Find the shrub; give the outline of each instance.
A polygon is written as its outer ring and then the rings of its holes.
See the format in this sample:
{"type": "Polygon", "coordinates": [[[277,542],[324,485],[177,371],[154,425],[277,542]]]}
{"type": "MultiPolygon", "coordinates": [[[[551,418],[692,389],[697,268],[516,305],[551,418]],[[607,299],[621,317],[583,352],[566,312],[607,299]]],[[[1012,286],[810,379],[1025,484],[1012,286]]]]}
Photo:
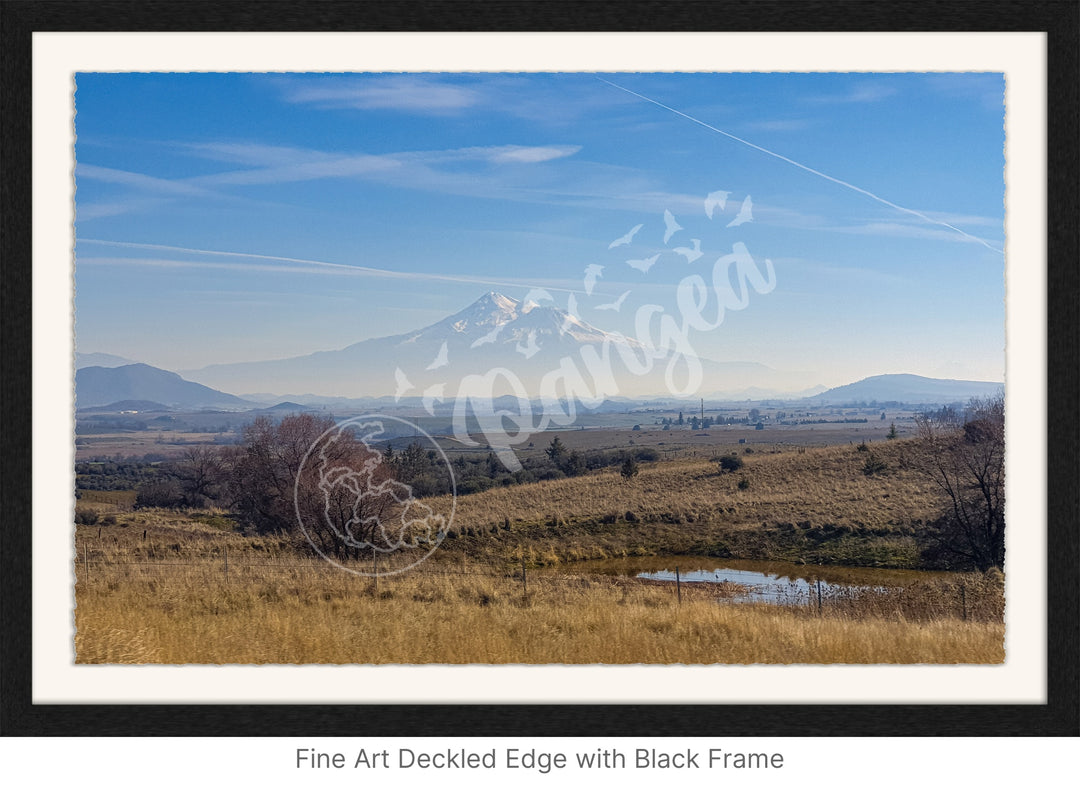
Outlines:
{"type": "Polygon", "coordinates": [[[867,458],[862,469],[863,474],[869,476],[884,472],[888,469],[888,465],[882,460],[871,453],[867,458]]]}
{"type": "Polygon", "coordinates": [[[481,477],[471,477],[464,480],[458,485],[457,490],[458,494],[465,495],[477,493],[485,491],[491,487],[493,482],[490,479],[481,477]]]}
{"type": "Polygon", "coordinates": [[[153,480],[138,486],[136,492],[135,508],[176,508],[183,504],[184,498],[178,481],[173,478],[164,478],[160,480],[153,480]]]}
{"type": "Polygon", "coordinates": [[[734,455],[724,455],[719,460],[719,467],[721,472],[733,472],[739,470],[744,466],[744,462],[741,457],[734,455]]]}
{"type": "Polygon", "coordinates": [[[750,483],[748,479],[744,476],[738,481],[738,490],[746,490],[750,487],[750,483]]]}
{"type": "Polygon", "coordinates": [[[84,525],[92,525],[97,523],[98,519],[98,513],[92,509],[76,509],[74,517],[75,524],[84,525]]]}

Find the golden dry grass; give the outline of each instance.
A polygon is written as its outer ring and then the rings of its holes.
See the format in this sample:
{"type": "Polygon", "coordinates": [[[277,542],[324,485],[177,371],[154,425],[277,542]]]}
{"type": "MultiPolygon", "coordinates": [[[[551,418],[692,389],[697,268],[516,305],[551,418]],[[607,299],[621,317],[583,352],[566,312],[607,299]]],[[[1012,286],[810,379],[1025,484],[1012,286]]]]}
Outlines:
{"type": "Polygon", "coordinates": [[[477,568],[461,575],[444,566],[379,580],[377,593],[372,582],[302,557],[266,555],[232,567],[226,582],[221,558],[169,557],[152,561],[118,563],[114,557],[77,567],[76,650],[79,663],[249,664],[254,663],[408,664],[507,663],[703,664],[726,663],[997,663],[1004,660],[1002,623],[943,617],[908,619],[898,612],[879,614],[848,607],[820,615],[814,610],[730,603],[719,589],[684,585],[681,606],[671,586],[649,585],[612,577],[530,573],[526,595],[518,578],[494,568],[477,568]]]}
{"type": "Polygon", "coordinates": [[[614,468],[581,477],[502,488],[458,498],[455,521],[463,527],[499,524],[506,518],[527,523],[576,523],[623,515],[630,510],[641,521],[686,521],[719,520],[734,524],[759,525],[762,521],[781,522],[843,523],[873,528],[899,525],[932,515],[940,498],[929,482],[902,464],[909,442],[871,444],[872,451],[890,466],[884,474],[868,476],[861,471],[867,455],[850,446],[811,448],[742,455],[746,466],[736,473],[718,474],[718,466],[706,459],[642,464],[639,476],[627,482],[614,468]],[[750,488],[740,491],[737,483],[745,476],[750,488]]]}
{"type": "Polygon", "coordinates": [[[958,618],[955,607],[935,606],[936,590],[923,591],[915,602],[897,596],[829,603],[822,611],[720,602],[719,591],[685,585],[681,607],[670,588],[596,576],[530,573],[527,597],[508,560],[553,567],[569,559],[652,553],[661,545],[701,546],[724,530],[746,533],[765,557],[775,557],[765,526],[785,526],[802,536],[806,526],[840,525],[847,534],[912,544],[911,526],[937,513],[936,494],[903,464],[904,441],[871,446],[890,467],[884,475],[866,476],[860,471],[866,455],[849,446],[748,454],[744,470],[719,476],[707,460],[642,465],[640,476],[627,482],[611,470],[573,479],[517,486],[459,498],[454,530],[463,531],[417,572],[381,579],[377,595],[372,583],[313,559],[284,538],[243,536],[221,513],[116,512],[116,523],[77,528],[76,651],[80,663],[612,663],[712,664],[717,663],[999,663],[1005,660],[999,583],[971,584],[971,620],[958,618]],[[452,574],[467,551],[470,574],[452,574]],[[223,573],[226,548],[232,565],[227,582],[223,573]],[[751,487],[737,489],[744,473],[751,487]]]}
{"type": "MultiPolygon", "coordinates": [[[[815,448],[760,449],[742,454],[744,469],[721,474],[716,463],[701,459],[642,464],[639,476],[627,481],[615,470],[602,470],[580,477],[499,488],[457,498],[454,525],[445,548],[487,558],[521,556],[542,565],[578,560],[653,554],[691,554],[752,559],[779,559],[795,562],[912,568],[920,567],[920,533],[944,508],[939,491],[904,462],[915,450],[909,441],[871,443],[869,452],[886,464],[885,472],[866,476],[862,470],[869,454],[852,445],[815,448]]],[[[450,500],[432,498],[431,505],[446,512],[450,500]]]]}
{"type": "Polygon", "coordinates": [[[102,512],[121,511],[131,510],[134,505],[137,493],[133,490],[100,491],[96,490],[80,490],[80,496],[77,503],[79,508],[91,508],[102,512]]]}

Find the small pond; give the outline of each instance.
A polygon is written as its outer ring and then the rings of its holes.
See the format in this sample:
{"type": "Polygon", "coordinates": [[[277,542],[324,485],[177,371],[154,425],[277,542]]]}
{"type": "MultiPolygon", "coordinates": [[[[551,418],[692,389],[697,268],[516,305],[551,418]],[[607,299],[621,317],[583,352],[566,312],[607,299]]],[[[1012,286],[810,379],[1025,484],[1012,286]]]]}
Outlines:
{"type": "Polygon", "coordinates": [[[728,600],[736,602],[765,602],[790,605],[811,603],[817,597],[819,588],[823,598],[850,591],[899,588],[917,581],[947,578],[949,573],[902,570],[804,565],[767,561],[751,561],[684,556],[680,557],[645,557],[575,563],[573,569],[587,573],[601,573],[650,580],[676,581],[676,568],[683,584],[730,582],[741,586],[746,591],[728,600]]]}

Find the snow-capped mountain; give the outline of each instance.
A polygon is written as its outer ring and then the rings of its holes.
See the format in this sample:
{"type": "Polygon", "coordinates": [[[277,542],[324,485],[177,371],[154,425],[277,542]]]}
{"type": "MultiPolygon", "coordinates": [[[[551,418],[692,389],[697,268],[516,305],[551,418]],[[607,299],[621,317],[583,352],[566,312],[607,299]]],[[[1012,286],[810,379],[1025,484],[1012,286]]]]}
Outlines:
{"type": "MultiPolygon", "coordinates": [[[[607,340],[617,343],[623,342],[620,336],[605,332],[554,306],[542,306],[534,301],[519,301],[496,292],[489,292],[464,310],[421,330],[401,336],[405,343],[422,343],[428,340],[446,341],[457,346],[466,345],[473,349],[489,344],[514,344],[525,341],[531,333],[549,340],[567,338],[578,343],[602,343],[607,340]]],[[[632,345],[640,345],[635,341],[626,339],[632,345]]]]}
{"type": "MultiPolygon", "coordinates": [[[[664,381],[665,360],[657,360],[647,374],[630,374],[623,358],[646,359],[645,347],[635,339],[604,331],[560,308],[531,301],[521,301],[490,291],[465,309],[423,329],[399,335],[366,340],[338,350],[278,360],[209,366],[198,370],[184,372],[187,378],[231,392],[321,393],[330,396],[402,396],[450,399],[460,393],[463,380],[477,386],[469,390],[494,394],[512,393],[514,378],[529,396],[538,396],[541,381],[571,361],[591,387],[596,384],[581,356],[584,349],[590,360],[607,355],[611,373],[605,395],[634,395],[666,392],[664,381]],[[494,384],[479,383],[476,377],[488,376],[494,384]],[[510,372],[510,376],[492,374],[497,370],[510,372]],[[619,392],[611,392],[611,381],[619,392]]],[[[749,372],[768,379],[771,369],[752,363],[716,363],[701,361],[713,391],[719,381],[730,384],[734,373],[743,381],[749,372]]]]}

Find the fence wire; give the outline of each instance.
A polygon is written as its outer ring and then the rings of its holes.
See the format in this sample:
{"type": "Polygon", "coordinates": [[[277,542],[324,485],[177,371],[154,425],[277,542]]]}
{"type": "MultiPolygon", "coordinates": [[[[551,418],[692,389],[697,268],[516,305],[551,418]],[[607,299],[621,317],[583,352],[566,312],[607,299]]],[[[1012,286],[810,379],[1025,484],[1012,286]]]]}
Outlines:
{"type": "Polygon", "coordinates": [[[103,552],[85,544],[74,559],[77,588],[103,583],[114,585],[146,579],[162,582],[180,579],[186,570],[201,569],[203,573],[192,575],[207,583],[232,586],[273,581],[292,575],[308,581],[315,577],[338,589],[341,585],[359,595],[377,595],[381,584],[384,591],[399,579],[476,581],[497,582],[520,590],[523,597],[565,588],[567,592],[597,584],[625,585],[669,589],[674,602],[681,602],[684,596],[712,599],[723,605],[765,604],[811,615],[838,617],[873,617],[904,620],[932,620],[950,618],[987,622],[1003,621],[1004,603],[1001,587],[978,575],[963,575],[962,579],[891,586],[840,585],[823,583],[742,585],[738,583],[660,580],[595,573],[591,574],[569,573],[558,567],[527,568],[520,565],[490,565],[464,558],[459,568],[428,563],[402,574],[372,574],[372,561],[353,563],[350,569],[359,573],[353,578],[326,562],[252,558],[248,555],[212,551],[190,560],[105,557],[103,552]]]}

